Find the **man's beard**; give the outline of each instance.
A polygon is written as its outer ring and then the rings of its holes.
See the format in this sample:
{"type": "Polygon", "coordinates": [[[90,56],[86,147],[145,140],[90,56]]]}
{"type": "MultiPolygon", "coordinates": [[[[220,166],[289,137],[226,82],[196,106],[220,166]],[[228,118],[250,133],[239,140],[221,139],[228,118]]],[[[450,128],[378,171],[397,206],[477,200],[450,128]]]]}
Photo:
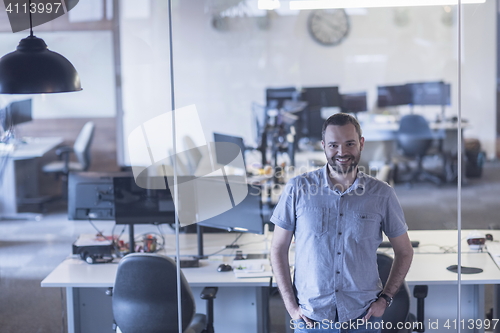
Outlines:
{"type": "Polygon", "coordinates": [[[356,170],[360,159],[360,154],[357,155],[359,156],[349,155],[339,156],[335,156],[329,159],[328,158],[328,163],[333,171],[339,174],[346,174],[352,172],[356,170]],[[350,164],[346,165],[337,164],[337,159],[339,159],[340,158],[350,158],[350,164]]]}

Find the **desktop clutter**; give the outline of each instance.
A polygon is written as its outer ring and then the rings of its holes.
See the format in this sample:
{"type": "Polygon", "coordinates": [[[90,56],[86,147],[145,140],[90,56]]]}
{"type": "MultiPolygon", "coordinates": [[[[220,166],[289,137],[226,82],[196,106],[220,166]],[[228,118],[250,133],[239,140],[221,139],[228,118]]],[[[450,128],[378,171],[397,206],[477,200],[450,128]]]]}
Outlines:
{"type": "MultiPolygon", "coordinates": [[[[131,252],[129,249],[130,244],[123,241],[116,237],[106,237],[100,231],[97,235],[87,234],[83,234],[73,243],[72,250],[72,254],[76,255],[89,264],[110,263],[116,258],[120,258],[131,252]]],[[[162,249],[163,247],[164,240],[160,241],[164,237],[154,234],[146,234],[141,236],[141,240],[135,241],[135,248],[133,252],[154,253],[162,249]]]]}
{"type": "Polygon", "coordinates": [[[241,251],[237,251],[237,253],[233,260],[232,265],[225,263],[220,264],[217,268],[217,271],[222,273],[227,272],[233,272],[237,278],[263,277],[272,277],[272,272],[269,261],[266,254],[258,255],[253,254],[243,255],[241,251]]]}
{"type": "MultiPolygon", "coordinates": [[[[471,230],[466,237],[467,243],[471,251],[483,252],[486,248],[492,257],[499,266],[500,263],[500,242],[494,242],[492,234],[486,234],[477,230],[471,230]]],[[[476,267],[472,267],[460,266],[460,274],[475,274],[483,272],[483,269],[476,267]]],[[[452,272],[458,273],[459,267],[458,265],[451,265],[446,268],[452,272]]]]}
{"type": "MultiPolygon", "coordinates": [[[[129,244],[115,237],[104,237],[101,232],[97,234],[82,234],[73,245],[73,254],[89,264],[112,263],[115,259],[123,257],[130,253],[128,246],[129,244]]],[[[239,249],[234,256],[231,263],[223,262],[217,266],[216,271],[222,273],[226,273],[233,272],[237,278],[247,278],[268,277],[272,277],[272,271],[267,254],[245,254],[239,249]]],[[[159,241],[157,235],[151,234],[144,234],[141,240],[136,241],[135,252],[154,253],[163,249],[163,241],[159,241]]],[[[183,257],[180,264],[181,268],[200,267],[200,257],[192,256],[194,257],[183,257]]]]}
{"type": "MultiPolygon", "coordinates": [[[[90,264],[107,263],[133,252],[144,252],[151,253],[164,250],[165,240],[160,224],[175,224],[175,215],[173,197],[168,187],[164,189],[146,189],[137,185],[132,174],[124,172],[114,173],[80,172],[82,173],[70,173],[68,185],[68,219],[87,221],[97,230],[97,234],[83,235],[73,244],[73,254],[90,264]],[[118,235],[106,236],[93,224],[92,220],[108,221],[117,225],[122,225],[123,229],[118,235]],[[135,226],[146,224],[158,228],[158,233],[150,232],[136,236],[135,226]],[[127,228],[128,235],[121,236],[127,228]]],[[[193,232],[191,225],[196,227],[197,242],[193,239],[193,244],[198,244],[197,255],[181,255],[180,268],[199,267],[201,258],[207,258],[203,253],[203,233],[213,232],[224,233],[232,232],[237,233],[237,240],[243,233],[258,234],[266,234],[262,204],[262,192],[260,186],[253,184],[244,184],[248,192],[241,202],[231,209],[197,223],[181,228],[181,232],[188,234],[193,232]]],[[[203,182],[185,182],[193,187],[186,187],[193,198],[197,193],[206,193],[214,187],[220,188],[222,179],[208,179],[203,182]]],[[[245,273],[256,269],[242,266],[236,271],[245,273]]],[[[191,214],[186,218],[193,218],[193,209],[186,209],[180,214],[191,214]]],[[[228,271],[230,267],[222,266],[220,271],[228,271]]],[[[235,246],[229,246],[223,249],[231,249],[235,246]]],[[[217,253],[219,248],[211,251],[217,253]]]]}

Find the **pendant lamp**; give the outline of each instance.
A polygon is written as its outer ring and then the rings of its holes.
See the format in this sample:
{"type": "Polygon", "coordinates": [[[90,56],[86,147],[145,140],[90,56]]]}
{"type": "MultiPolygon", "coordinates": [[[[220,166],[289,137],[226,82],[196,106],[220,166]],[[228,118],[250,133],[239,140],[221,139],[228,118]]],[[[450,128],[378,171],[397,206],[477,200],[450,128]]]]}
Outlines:
{"type": "Polygon", "coordinates": [[[7,54],[0,58],[0,94],[30,94],[53,93],[70,92],[82,90],[78,73],[72,64],[63,56],[55,52],[48,50],[47,46],[43,40],[33,35],[31,11],[30,11],[30,35],[19,42],[16,51],[7,54]]]}

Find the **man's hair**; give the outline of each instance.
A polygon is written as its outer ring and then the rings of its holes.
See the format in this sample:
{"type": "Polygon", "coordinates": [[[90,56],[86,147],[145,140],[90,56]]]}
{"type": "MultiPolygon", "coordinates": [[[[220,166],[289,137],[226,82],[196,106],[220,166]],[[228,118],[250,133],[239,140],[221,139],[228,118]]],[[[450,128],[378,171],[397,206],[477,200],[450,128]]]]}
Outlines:
{"type": "Polygon", "coordinates": [[[348,114],[344,113],[336,113],[325,120],[323,124],[322,131],[322,139],[324,140],[326,128],[330,125],[343,126],[349,124],[353,124],[359,136],[360,140],[362,136],[362,133],[360,125],[357,119],[354,117],[348,114]]]}

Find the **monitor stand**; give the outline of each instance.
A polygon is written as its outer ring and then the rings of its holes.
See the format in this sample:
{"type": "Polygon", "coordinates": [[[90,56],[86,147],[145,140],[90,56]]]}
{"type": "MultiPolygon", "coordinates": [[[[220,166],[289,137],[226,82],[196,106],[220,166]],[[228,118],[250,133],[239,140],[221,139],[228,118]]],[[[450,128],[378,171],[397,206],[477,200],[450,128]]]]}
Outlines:
{"type": "Polygon", "coordinates": [[[134,228],[134,224],[130,223],[129,225],[128,223],[129,235],[129,253],[134,253],[135,251],[135,239],[134,228]]]}
{"type": "Polygon", "coordinates": [[[197,232],[198,252],[197,258],[200,259],[204,259],[208,258],[208,257],[204,255],[203,240],[203,228],[201,225],[197,224],[196,226],[197,232]]]}

